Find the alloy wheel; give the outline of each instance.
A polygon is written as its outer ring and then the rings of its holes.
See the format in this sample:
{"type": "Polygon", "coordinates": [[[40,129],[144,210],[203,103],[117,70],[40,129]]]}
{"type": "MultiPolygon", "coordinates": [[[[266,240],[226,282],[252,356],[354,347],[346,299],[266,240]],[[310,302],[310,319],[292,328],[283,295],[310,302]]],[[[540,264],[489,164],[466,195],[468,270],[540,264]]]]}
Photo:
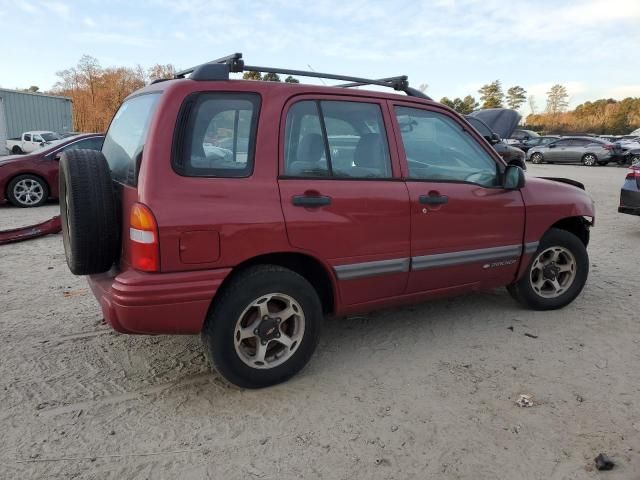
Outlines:
{"type": "Polygon", "coordinates": [[[530,283],[534,291],[543,298],[557,298],[566,292],[572,285],[576,277],[577,263],[575,257],[568,249],[558,246],[545,249],[535,259],[530,270],[530,283]]]}
{"type": "Polygon", "coordinates": [[[14,198],[21,204],[27,206],[32,206],[37,204],[43,199],[44,191],[42,184],[36,180],[29,178],[25,178],[16,183],[13,189],[14,198]]]}
{"type": "Polygon", "coordinates": [[[240,359],[248,366],[258,369],[270,369],[282,364],[292,357],[300,344],[305,332],[305,317],[302,309],[297,301],[288,295],[277,292],[261,296],[252,302],[242,313],[235,324],[234,339],[235,350],[240,359]]]}

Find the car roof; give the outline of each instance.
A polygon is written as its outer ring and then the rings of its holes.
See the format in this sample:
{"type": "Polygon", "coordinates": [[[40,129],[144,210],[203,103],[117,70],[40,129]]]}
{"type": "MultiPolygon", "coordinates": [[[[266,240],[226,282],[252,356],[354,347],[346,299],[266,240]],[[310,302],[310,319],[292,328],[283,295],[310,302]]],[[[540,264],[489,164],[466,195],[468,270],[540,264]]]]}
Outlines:
{"type": "Polygon", "coordinates": [[[368,89],[358,88],[346,88],[335,86],[316,85],[303,83],[274,82],[268,81],[232,79],[228,80],[197,81],[186,78],[169,80],[149,85],[130,94],[127,99],[146,93],[159,92],[167,92],[187,86],[192,87],[193,91],[232,91],[246,92],[251,91],[259,93],[289,91],[293,94],[342,95],[368,97],[437,106],[449,110],[450,108],[432,100],[406,95],[402,93],[391,93],[368,89]]]}

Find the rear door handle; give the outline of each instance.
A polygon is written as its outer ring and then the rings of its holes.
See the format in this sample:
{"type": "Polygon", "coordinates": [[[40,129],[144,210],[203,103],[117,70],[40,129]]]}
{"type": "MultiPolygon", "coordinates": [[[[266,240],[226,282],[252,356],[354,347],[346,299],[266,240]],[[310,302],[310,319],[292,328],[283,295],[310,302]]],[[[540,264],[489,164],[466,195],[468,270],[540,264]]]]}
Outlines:
{"type": "Polygon", "coordinates": [[[317,207],[326,206],[331,204],[331,197],[325,196],[316,196],[302,195],[292,196],[292,202],[294,206],[307,207],[317,207]]]}
{"type": "Polygon", "coordinates": [[[420,195],[419,200],[420,204],[433,205],[442,205],[448,203],[448,197],[445,195],[420,195]]]}

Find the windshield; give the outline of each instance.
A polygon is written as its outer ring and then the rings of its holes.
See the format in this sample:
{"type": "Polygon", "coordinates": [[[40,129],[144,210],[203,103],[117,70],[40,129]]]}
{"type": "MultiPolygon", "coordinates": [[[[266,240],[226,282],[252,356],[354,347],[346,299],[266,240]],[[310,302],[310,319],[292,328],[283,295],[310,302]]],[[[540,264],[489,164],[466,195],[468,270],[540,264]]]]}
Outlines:
{"type": "Polygon", "coordinates": [[[141,157],[149,125],[159,98],[159,93],[138,96],[125,101],[115,115],[104,140],[102,151],[110,167],[113,178],[117,181],[135,186],[137,182],[136,175],[136,168],[141,157]]]}
{"type": "Polygon", "coordinates": [[[52,133],[42,133],[41,136],[45,142],[49,142],[54,141],[62,139],[61,138],[58,134],[52,133]]]}

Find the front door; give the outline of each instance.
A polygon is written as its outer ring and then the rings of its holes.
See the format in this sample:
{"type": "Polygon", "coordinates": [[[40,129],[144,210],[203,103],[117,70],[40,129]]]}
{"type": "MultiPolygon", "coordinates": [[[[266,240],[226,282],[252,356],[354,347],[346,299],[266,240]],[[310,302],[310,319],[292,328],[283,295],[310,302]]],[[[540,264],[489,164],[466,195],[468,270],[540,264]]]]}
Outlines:
{"type": "Polygon", "coordinates": [[[504,167],[499,160],[489,153],[489,144],[481,145],[482,138],[449,112],[438,108],[419,108],[396,103],[393,107],[399,139],[401,158],[410,198],[411,226],[411,254],[412,260],[407,293],[413,293],[455,287],[485,287],[509,283],[515,276],[522,251],[525,215],[522,197],[519,191],[506,190],[501,187],[501,172],[504,167]]]}
{"type": "Polygon", "coordinates": [[[386,126],[391,119],[384,103],[346,97],[305,97],[289,102],[285,108],[282,124],[284,148],[282,154],[279,184],[288,237],[293,246],[328,263],[337,278],[342,305],[351,305],[403,294],[405,289],[409,270],[410,226],[407,189],[401,179],[395,139],[388,139],[386,126]]]}

